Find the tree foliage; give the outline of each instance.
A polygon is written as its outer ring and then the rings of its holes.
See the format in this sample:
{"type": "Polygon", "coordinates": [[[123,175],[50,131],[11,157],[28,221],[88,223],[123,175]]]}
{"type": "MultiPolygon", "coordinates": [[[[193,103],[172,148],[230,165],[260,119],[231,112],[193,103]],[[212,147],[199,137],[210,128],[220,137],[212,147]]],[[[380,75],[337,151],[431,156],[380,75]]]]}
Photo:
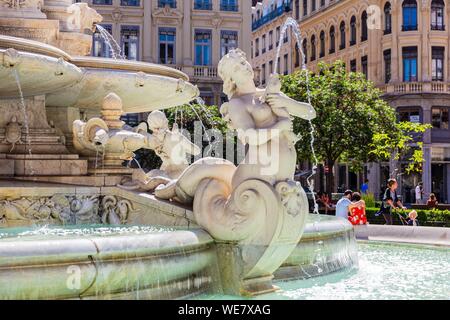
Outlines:
{"type": "MultiPolygon", "coordinates": [[[[304,70],[282,77],[282,89],[288,96],[299,101],[306,101],[310,100],[317,113],[317,117],[312,122],[314,126],[314,147],[319,161],[330,167],[338,161],[351,163],[352,170],[357,171],[362,168],[362,163],[389,159],[394,151],[398,158],[407,153],[410,148],[411,132],[424,132],[428,127],[420,124],[398,123],[395,111],[388,103],[381,98],[381,92],[360,73],[347,72],[344,63],[340,60],[330,65],[320,62],[316,75],[304,70]]],[[[298,160],[311,160],[312,154],[310,148],[310,123],[301,119],[294,119],[294,131],[303,137],[297,145],[298,160]]],[[[422,145],[418,144],[417,152],[408,160],[412,162],[412,168],[417,169],[422,161],[420,154],[422,145]]],[[[330,192],[333,184],[333,173],[330,169],[327,178],[327,191],[330,192]]]]}

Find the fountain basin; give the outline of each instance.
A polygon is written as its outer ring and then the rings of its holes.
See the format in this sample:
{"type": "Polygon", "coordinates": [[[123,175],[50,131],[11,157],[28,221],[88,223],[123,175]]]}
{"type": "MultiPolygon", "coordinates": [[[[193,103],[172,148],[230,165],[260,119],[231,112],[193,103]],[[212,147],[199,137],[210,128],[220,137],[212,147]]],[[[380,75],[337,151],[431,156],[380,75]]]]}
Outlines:
{"type": "Polygon", "coordinates": [[[213,240],[207,233],[201,230],[193,230],[187,231],[155,227],[120,227],[84,226],[76,228],[11,229],[0,237],[0,298],[5,299],[63,299],[94,298],[98,299],[115,298],[138,298],[147,299],[176,298],[199,293],[210,287],[213,281],[213,275],[210,269],[214,266],[215,254],[212,248],[213,240]]]}
{"type": "Polygon", "coordinates": [[[187,75],[178,70],[159,65],[133,61],[88,57],[76,57],[70,61],[84,70],[83,79],[68,90],[63,90],[47,95],[47,106],[76,107],[86,109],[100,110],[103,99],[108,93],[113,92],[120,96],[123,102],[123,109],[125,113],[137,113],[165,109],[187,103],[199,96],[199,91],[197,87],[187,82],[189,79],[187,75]]]}
{"type": "Polygon", "coordinates": [[[188,76],[179,70],[154,64],[135,61],[88,57],[73,57],[67,53],[53,46],[36,41],[0,35],[0,77],[7,80],[0,83],[0,98],[20,98],[19,92],[11,68],[14,67],[18,71],[24,97],[46,94],[46,107],[75,107],[100,111],[103,98],[112,91],[118,94],[123,100],[123,109],[125,113],[148,112],[158,109],[164,109],[188,103],[200,95],[198,88],[188,82],[188,76]]]}
{"type": "Polygon", "coordinates": [[[12,49],[0,49],[0,77],[3,81],[0,82],[0,98],[20,98],[20,94],[13,71],[17,72],[24,97],[28,97],[46,94],[67,87],[80,80],[83,74],[81,69],[70,63],[65,61],[63,57],[58,58],[51,56],[12,49]]]}
{"type": "Polygon", "coordinates": [[[331,216],[310,214],[302,237],[297,246],[289,257],[277,271],[274,275],[276,279],[281,280],[306,279],[352,268],[358,265],[358,257],[357,246],[353,227],[347,220],[331,216]]]}

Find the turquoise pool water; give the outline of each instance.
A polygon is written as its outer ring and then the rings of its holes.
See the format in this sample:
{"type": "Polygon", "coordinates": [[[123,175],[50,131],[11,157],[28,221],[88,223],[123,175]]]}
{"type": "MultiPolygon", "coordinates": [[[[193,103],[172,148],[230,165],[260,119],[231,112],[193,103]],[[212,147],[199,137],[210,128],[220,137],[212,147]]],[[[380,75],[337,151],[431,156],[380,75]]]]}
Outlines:
{"type": "MultiPolygon", "coordinates": [[[[328,299],[363,300],[382,299],[391,300],[424,299],[450,299],[450,249],[446,248],[390,244],[381,244],[361,242],[358,244],[359,268],[327,275],[311,279],[276,283],[283,291],[259,296],[253,299],[283,299],[298,300],[315,299],[319,300],[328,299]]],[[[204,299],[237,299],[237,297],[218,295],[205,295],[197,298],[204,299]]]]}

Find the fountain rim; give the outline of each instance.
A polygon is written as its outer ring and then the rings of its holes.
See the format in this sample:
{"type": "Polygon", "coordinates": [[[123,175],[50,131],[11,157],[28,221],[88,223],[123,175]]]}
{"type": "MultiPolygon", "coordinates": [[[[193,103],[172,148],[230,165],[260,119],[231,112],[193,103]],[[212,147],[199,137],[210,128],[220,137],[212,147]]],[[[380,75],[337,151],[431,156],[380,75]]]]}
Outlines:
{"type": "Polygon", "coordinates": [[[12,48],[16,50],[34,54],[39,54],[56,58],[62,58],[68,62],[72,63],[78,67],[97,69],[108,69],[122,71],[143,72],[148,74],[159,75],[177,79],[181,79],[185,81],[189,81],[188,75],[181,71],[167,66],[152,63],[122,59],[118,60],[107,58],[102,58],[87,56],[72,56],[64,51],[54,46],[41,42],[22,38],[3,35],[0,35],[0,48],[5,49],[12,48]]]}
{"type": "Polygon", "coordinates": [[[17,50],[26,52],[31,53],[44,55],[56,58],[62,58],[67,61],[70,61],[72,58],[69,54],[62,50],[58,48],[51,45],[45,43],[27,39],[16,37],[0,35],[0,48],[5,49],[12,48],[17,50]]]}
{"type": "Polygon", "coordinates": [[[181,79],[185,81],[189,81],[188,75],[181,71],[167,66],[152,63],[130,60],[116,59],[109,58],[86,56],[75,56],[69,61],[78,67],[96,69],[106,69],[122,71],[143,72],[147,74],[164,76],[172,78],[181,79]]]}

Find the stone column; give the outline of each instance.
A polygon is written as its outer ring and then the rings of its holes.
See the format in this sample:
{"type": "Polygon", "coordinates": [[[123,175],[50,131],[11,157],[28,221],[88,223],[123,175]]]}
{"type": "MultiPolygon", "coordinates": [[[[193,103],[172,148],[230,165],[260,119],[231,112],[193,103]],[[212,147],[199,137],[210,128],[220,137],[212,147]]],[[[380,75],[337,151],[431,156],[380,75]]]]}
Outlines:
{"type": "Polygon", "coordinates": [[[423,167],[422,178],[424,194],[424,199],[428,199],[429,195],[432,191],[432,187],[431,166],[431,148],[429,145],[425,146],[424,144],[423,151],[424,158],[423,167]]]}
{"type": "Polygon", "coordinates": [[[151,5],[152,5],[150,1],[143,1],[144,18],[143,22],[142,39],[143,46],[142,51],[142,60],[146,62],[153,62],[151,53],[153,34],[158,32],[156,27],[153,31],[152,26],[151,5]]]}
{"type": "Polygon", "coordinates": [[[448,204],[450,201],[450,187],[449,183],[450,179],[450,164],[447,164],[446,167],[446,185],[447,196],[446,198],[448,204]]]}
{"type": "Polygon", "coordinates": [[[194,30],[191,24],[191,12],[189,2],[183,2],[183,23],[182,27],[183,29],[182,36],[183,64],[184,66],[188,66],[193,67],[192,49],[194,38],[194,30]]]}
{"type": "Polygon", "coordinates": [[[378,163],[371,163],[367,164],[367,178],[369,181],[369,192],[374,194],[376,199],[380,198],[379,197],[379,191],[381,186],[380,181],[380,164],[378,163]]]}
{"type": "Polygon", "coordinates": [[[401,81],[399,71],[400,67],[401,59],[399,59],[400,52],[399,51],[398,33],[401,28],[402,24],[401,17],[401,2],[391,2],[392,7],[391,11],[392,23],[392,43],[394,44],[391,49],[391,82],[395,83],[401,81]]]}
{"type": "Polygon", "coordinates": [[[431,23],[430,18],[430,9],[428,1],[423,0],[418,2],[421,7],[420,13],[418,18],[420,22],[419,31],[421,27],[421,35],[422,41],[420,42],[421,50],[421,59],[418,60],[421,65],[422,66],[418,66],[418,70],[422,70],[421,74],[419,74],[418,80],[425,82],[431,81],[430,68],[430,60],[429,58],[431,49],[428,29],[429,31],[431,23]]]}
{"type": "Polygon", "coordinates": [[[60,31],[73,31],[71,26],[68,25],[68,20],[71,14],[67,10],[69,6],[70,6],[75,2],[72,0],[45,0],[43,8],[46,14],[48,19],[59,20],[60,24],[60,31]]]}

